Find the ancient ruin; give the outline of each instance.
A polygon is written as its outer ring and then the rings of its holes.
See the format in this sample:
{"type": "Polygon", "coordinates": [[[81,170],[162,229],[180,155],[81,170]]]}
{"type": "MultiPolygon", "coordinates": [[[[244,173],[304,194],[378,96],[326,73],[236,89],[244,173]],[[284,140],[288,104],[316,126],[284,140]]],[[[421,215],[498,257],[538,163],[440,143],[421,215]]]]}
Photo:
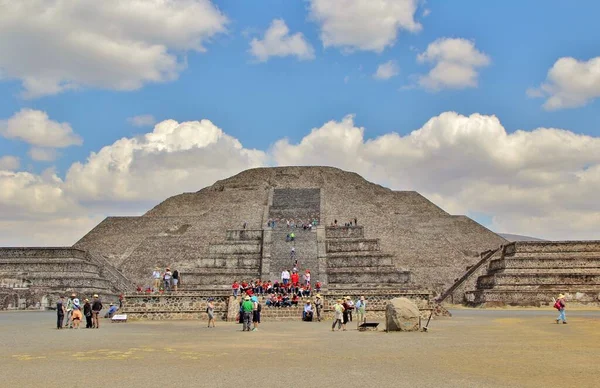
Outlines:
{"type": "MultiPolygon", "coordinates": [[[[515,303],[547,300],[549,295],[561,291],[579,293],[581,302],[597,302],[600,284],[597,270],[600,256],[597,242],[565,243],[511,243],[467,217],[450,215],[415,191],[394,191],[367,181],[357,174],[328,167],[281,167],[251,169],[193,193],[185,193],[170,197],[140,217],[108,217],[70,248],[0,248],[0,275],[4,308],[42,306],[68,290],[114,296],[121,292],[126,294],[126,310],[133,316],[150,319],[191,318],[203,316],[207,296],[216,298],[216,311],[223,317],[231,316],[229,296],[232,280],[279,279],[282,270],[293,267],[290,251],[294,247],[300,272],[310,268],[313,282],[322,282],[326,309],[338,296],[366,294],[372,310],[383,316],[387,300],[397,297],[408,297],[424,309],[434,308],[430,301],[435,298],[462,303],[515,303]],[[154,266],[177,268],[183,278],[178,294],[140,295],[133,292],[136,286],[147,287],[154,266]],[[291,230],[296,234],[293,242],[285,238],[291,230]],[[535,284],[549,292],[542,293],[531,287],[535,284]],[[304,231],[302,224],[315,225],[304,231]]],[[[298,316],[294,310],[270,313],[275,316],[298,316]]]]}

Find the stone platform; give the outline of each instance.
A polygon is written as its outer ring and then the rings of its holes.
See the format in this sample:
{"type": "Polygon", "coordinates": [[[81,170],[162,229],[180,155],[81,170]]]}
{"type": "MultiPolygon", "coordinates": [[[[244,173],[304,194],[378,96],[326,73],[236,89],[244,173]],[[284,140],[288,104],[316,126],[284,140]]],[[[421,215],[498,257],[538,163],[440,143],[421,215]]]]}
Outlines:
{"type": "Polygon", "coordinates": [[[490,260],[486,271],[477,278],[476,288],[466,293],[468,303],[476,305],[492,306],[501,305],[529,305],[536,306],[552,304],[557,295],[561,293],[567,295],[567,301],[585,304],[600,304],[600,241],[574,241],[552,242],[539,241],[541,242],[517,242],[503,246],[502,250],[490,260]]]}

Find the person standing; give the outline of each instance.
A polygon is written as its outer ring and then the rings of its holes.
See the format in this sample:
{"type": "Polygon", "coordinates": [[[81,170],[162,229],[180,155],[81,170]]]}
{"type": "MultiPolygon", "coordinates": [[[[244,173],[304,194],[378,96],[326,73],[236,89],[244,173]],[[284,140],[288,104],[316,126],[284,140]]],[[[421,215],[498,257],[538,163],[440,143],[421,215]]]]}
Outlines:
{"type": "Polygon", "coordinates": [[[82,319],[82,312],[81,312],[79,299],[75,298],[73,304],[73,309],[72,316],[73,328],[75,329],[79,329],[79,326],[82,319]]]}
{"type": "Polygon", "coordinates": [[[160,288],[161,274],[160,269],[157,265],[154,270],[152,274],[153,282],[153,292],[159,292],[160,288]]]}
{"type": "Polygon", "coordinates": [[[348,295],[346,298],[346,304],[348,308],[348,317],[350,322],[354,321],[353,320],[353,319],[354,303],[350,297],[348,295]]]}
{"type": "Polygon", "coordinates": [[[251,300],[253,304],[252,317],[253,327],[252,331],[257,331],[260,323],[260,321],[261,305],[259,304],[257,296],[253,296],[252,295],[251,300]]]}
{"type": "Polygon", "coordinates": [[[317,321],[321,322],[321,311],[323,307],[323,302],[320,294],[315,295],[315,299],[314,304],[317,316],[317,321]]]}
{"type": "Polygon", "coordinates": [[[170,270],[171,269],[167,267],[163,276],[164,286],[164,290],[167,291],[171,291],[171,282],[172,274],[170,270]]]}
{"type": "Polygon", "coordinates": [[[284,285],[286,287],[290,280],[290,272],[286,269],[285,269],[282,271],[281,278],[284,285]]]}
{"type": "Polygon", "coordinates": [[[365,297],[361,296],[359,300],[358,299],[355,305],[355,306],[357,314],[357,329],[360,324],[362,324],[366,320],[365,316],[366,312],[366,304],[365,297]]]}
{"type": "Polygon", "coordinates": [[[172,275],[173,291],[177,292],[179,281],[179,273],[177,269],[173,271],[172,275]]]}
{"type": "Polygon", "coordinates": [[[207,309],[208,319],[208,328],[210,328],[212,322],[212,326],[214,329],[215,325],[214,310],[214,305],[213,300],[211,297],[208,301],[207,309]]]}
{"type": "Polygon", "coordinates": [[[100,313],[103,307],[98,295],[94,293],[93,297],[92,310],[92,327],[98,329],[99,327],[99,319],[100,313]]]}
{"type": "Polygon", "coordinates": [[[559,312],[559,315],[556,321],[557,324],[559,324],[561,320],[563,324],[567,324],[565,312],[566,305],[565,300],[565,296],[562,294],[560,294],[554,305],[555,309],[556,307],[559,312]]]}
{"type": "Polygon", "coordinates": [[[86,328],[92,328],[92,310],[91,305],[89,301],[90,300],[86,298],[84,301],[83,311],[86,321],[86,328]]]}
{"type": "Polygon", "coordinates": [[[332,330],[333,332],[337,323],[338,327],[338,331],[343,327],[345,331],[345,324],[342,322],[343,316],[344,307],[342,305],[342,300],[340,299],[339,298],[334,306],[334,320],[331,331],[332,330]]]}
{"type": "Polygon", "coordinates": [[[60,296],[60,298],[57,302],[56,308],[57,314],[57,329],[62,329],[63,327],[63,322],[65,315],[66,309],[65,305],[64,296],[60,296]]]}
{"type": "Polygon", "coordinates": [[[348,301],[350,298],[348,295],[342,305],[343,309],[343,331],[346,331],[346,325],[349,321],[349,313],[351,309],[351,308],[348,303],[348,301]]]}
{"type": "Polygon", "coordinates": [[[73,308],[74,306],[73,301],[76,297],[75,293],[74,292],[68,300],[67,299],[66,312],[65,321],[64,325],[70,327],[68,328],[72,328],[72,316],[73,308]]]}
{"type": "Polygon", "coordinates": [[[244,302],[242,303],[243,319],[243,331],[250,331],[251,329],[251,324],[253,308],[253,304],[249,296],[245,296],[244,298],[244,302]]]}

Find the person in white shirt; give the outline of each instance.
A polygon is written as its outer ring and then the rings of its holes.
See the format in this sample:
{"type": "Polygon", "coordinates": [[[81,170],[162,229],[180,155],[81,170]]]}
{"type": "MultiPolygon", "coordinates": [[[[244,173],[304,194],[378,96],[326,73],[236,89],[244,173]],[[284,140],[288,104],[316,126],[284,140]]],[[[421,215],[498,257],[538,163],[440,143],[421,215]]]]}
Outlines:
{"type": "Polygon", "coordinates": [[[171,291],[171,282],[172,274],[170,270],[170,268],[166,268],[165,272],[163,276],[164,284],[164,290],[167,291],[171,291]]]}
{"type": "Polygon", "coordinates": [[[290,279],[290,274],[288,270],[283,270],[281,276],[283,284],[286,285],[289,283],[290,279]]]}
{"type": "Polygon", "coordinates": [[[160,288],[161,276],[160,268],[156,266],[152,274],[153,284],[154,290],[152,291],[157,292],[158,292],[160,288]]]}

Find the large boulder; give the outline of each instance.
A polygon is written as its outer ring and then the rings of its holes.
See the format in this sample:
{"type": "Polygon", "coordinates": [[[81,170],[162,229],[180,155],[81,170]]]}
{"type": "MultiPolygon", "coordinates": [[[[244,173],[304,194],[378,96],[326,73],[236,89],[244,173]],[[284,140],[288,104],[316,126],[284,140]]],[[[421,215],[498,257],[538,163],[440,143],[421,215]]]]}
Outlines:
{"type": "Polygon", "coordinates": [[[386,305],[386,331],[418,331],[419,327],[420,313],[418,307],[413,302],[406,298],[394,298],[386,305]]]}

